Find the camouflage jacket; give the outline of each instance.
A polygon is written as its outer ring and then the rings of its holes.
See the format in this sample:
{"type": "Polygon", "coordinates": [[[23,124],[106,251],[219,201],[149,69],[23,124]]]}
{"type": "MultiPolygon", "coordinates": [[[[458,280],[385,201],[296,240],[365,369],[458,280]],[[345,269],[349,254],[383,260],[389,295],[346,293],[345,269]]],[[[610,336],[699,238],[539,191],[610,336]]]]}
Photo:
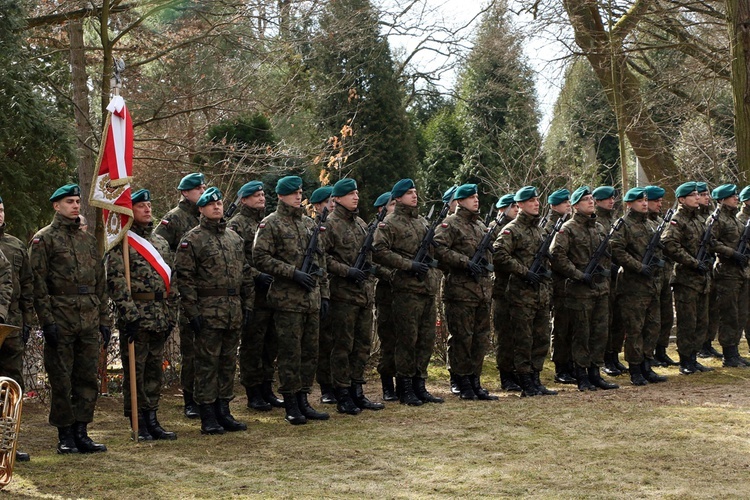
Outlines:
{"type": "Polygon", "coordinates": [[[180,241],[187,232],[199,224],[199,218],[200,214],[196,205],[183,198],[178,204],[178,206],[169,211],[162,219],[153,232],[165,239],[169,245],[170,251],[175,252],[180,241]]]}
{"type": "Polygon", "coordinates": [[[245,262],[243,240],[238,234],[231,230],[227,230],[225,220],[213,221],[201,216],[197,227],[190,230],[183,238],[178,247],[175,258],[176,283],[178,288],[182,307],[188,320],[201,315],[212,328],[223,329],[236,329],[241,327],[244,309],[252,310],[254,305],[254,289],[252,281],[245,272],[245,262]]]}
{"type": "MultiPolygon", "coordinates": [[[[587,298],[607,294],[609,290],[609,280],[607,276],[597,273],[593,278],[593,287],[582,282],[583,272],[597,248],[606,235],[604,228],[597,220],[596,215],[588,216],[579,213],[575,213],[572,218],[565,222],[559,232],[555,235],[550,249],[551,261],[553,270],[565,278],[565,297],[572,297],[587,298]]],[[[606,256],[600,260],[599,265],[609,274],[611,260],[606,256]]]]}
{"type": "Polygon", "coordinates": [[[29,253],[34,285],[34,306],[41,325],[58,324],[65,330],[75,330],[81,327],[90,328],[94,325],[110,325],[104,263],[98,253],[96,240],[93,235],[80,229],[80,219],[69,219],[55,213],[53,222],[36,233],[32,239],[29,253]],[[88,290],[88,293],[68,293],[72,286],[88,290]]]}
{"type": "Polygon", "coordinates": [[[733,208],[726,205],[722,205],[719,215],[712,227],[712,251],[716,254],[718,261],[715,266],[714,278],[725,280],[733,280],[739,282],[750,277],[750,269],[741,267],[733,260],[732,256],[737,249],[744,229],[742,222],[737,218],[738,212],[738,208],[733,208]]]}
{"type": "MultiPolygon", "coordinates": [[[[463,301],[477,303],[491,301],[492,284],[490,274],[485,274],[477,281],[468,273],[467,266],[477,249],[487,230],[478,213],[474,213],[459,206],[454,214],[445,219],[435,231],[436,255],[442,264],[448,268],[445,278],[446,284],[443,299],[449,301],[463,301]]],[[[487,262],[492,262],[492,255],[489,249],[484,255],[487,262]]]]}
{"type": "MultiPolygon", "coordinates": [[[[425,295],[435,295],[438,291],[440,280],[440,272],[431,267],[426,276],[420,279],[411,272],[411,264],[428,229],[426,220],[418,215],[418,208],[406,206],[398,202],[393,213],[388,214],[378,227],[374,236],[373,260],[377,263],[396,270],[392,283],[394,291],[413,293],[425,295]]],[[[434,249],[429,250],[433,255],[434,249]]]]}
{"type": "Polygon", "coordinates": [[[316,223],[312,219],[304,215],[304,208],[296,208],[279,201],[277,210],[263,219],[256,232],[253,250],[253,260],[258,270],[273,276],[274,280],[267,294],[268,303],[272,308],[285,311],[311,313],[320,310],[321,298],[329,299],[329,290],[325,255],[320,249],[320,238],[313,262],[321,269],[322,276],[314,276],[318,285],[310,293],[292,280],[294,272],[302,266],[306,250],[316,223]]]}
{"type": "Polygon", "coordinates": [[[28,253],[26,247],[18,238],[5,233],[5,224],[0,227],[0,250],[11,264],[13,287],[8,312],[5,318],[6,323],[18,326],[25,324],[30,325],[34,323],[34,293],[33,278],[28,253]]]}
{"type": "MultiPolygon", "coordinates": [[[[330,296],[332,300],[354,304],[363,307],[370,307],[374,301],[374,279],[368,272],[368,280],[360,286],[347,279],[346,276],[349,269],[354,263],[365,240],[367,229],[366,223],[358,216],[356,212],[352,212],[337,204],[325,225],[326,231],[322,233],[321,246],[326,255],[327,268],[330,284],[330,296]]],[[[371,255],[368,255],[368,262],[371,262],[371,255]]]]}
{"type": "Polygon", "coordinates": [[[602,225],[605,231],[609,231],[610,228],[613,224],[617,218],[617,214],[616,210],[612,209],[608,209],[601,207],[597,206],[595,213],[597,217],[597,221],[602,225]]]}
{"type": "MultiPolygon", "coordinates": [[[[648,296],[660,293],[662,282],[662,269],[655,266],[652,269],[652,276],[648,277],[641,274],[643,258],[649,243],[655,232],[655,227],[648,215],[629,210],[623,218],[624,223],[619,231],[615,232],[610,241],[610,245],[613,257],[621,266],[621,275],[618,279],[617,288],[617,293],[644,296],[648,296]]],[[[661,251],[657,249],[656,257],[660,258],[661,251]]]]}
{"type": "MultiPolygon", "coordinates": [[[[510,273],[496,266],[494,270],[494,274],[492,294],[492,298],[499,298],[503,297],[507,288],[510,273]]],[[[495,241],[499,237],[504,227],[508,225],[512,220],[505,218],[501,223],[495,226],[494,233],[495,241]]],[[[493,262],[494,260],[494,254],[493,256],[493,262]]]]}
{"type": "MultiPolygon", "coordinates": [[[[117,245],[106,255],[107,282],[109,286],[110,297],[115,304],[118,315],[118,327],[122,328],[125,324],[140,319],[140,329],[152,332],[165,332],[176,323],[177,311],[177,286],[171,286],[169,293],[162,277],[150,263],[130,245],[129,248],[130,290],[126,282],[122,245],[117,245]],[[156,294],[153,300],[133,300],[133,294],[156,294]]],[[[165,239],[152,233],[153,225],[139,225],[134,223],[130,230],[150,242],[169,266],[174,270],[173,255],[165,239]]]]}
{"type": "Polygon", "coordinates": [[[704,230],[704,225],[696,209],[692,209],[681,204],[672,218],[669,225],[662,234],[661,241],[664,246],[664,252],[675,264],[671,283],[688,287],[700,291],[707,291],[710,284],[709,276],[697,270],[699,263],[696,257],[704,230]]]}

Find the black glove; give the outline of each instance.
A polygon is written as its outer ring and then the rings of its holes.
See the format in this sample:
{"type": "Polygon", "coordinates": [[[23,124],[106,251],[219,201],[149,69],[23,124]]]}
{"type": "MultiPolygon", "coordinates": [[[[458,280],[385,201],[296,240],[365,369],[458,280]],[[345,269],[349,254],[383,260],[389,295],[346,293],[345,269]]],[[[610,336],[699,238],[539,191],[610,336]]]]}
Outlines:
{"type": "Polygon", "coordinates": [[[53,323],[43,326],[43,334],[45,341],[49,345],[54,348],[58,345],[58,339],[59,329],[57,325],[53,323]]]}
{"type": "Polygon", "coordinates": [[[251,309],[245,309],[243,312],[243,318],[242,325],[243,329],[249,327],[252,322],[253,316],[253,310],[251,309]]]}
{"type": "Polygon", "coordinates": [[[105,325],[100,325],[99,327],[99,331],[102,337],[103,342],[105,348],[108,347],[111,336],[111,328],[105,325]]]}
{"type": "Polygon", "coordinates": [[[200,334],[203,324],[203,318],[200,314],[199,316],[193,318],[189,320],[189,324],[191,328],[196,335],[200,334]]]}
{"type": "Polygon", "coordinates": [[[24,345],[26,345],[30,337],[31,333],[31,329],[30,325],[26,324],[24,324],[22,328],[22,338],[24,345]]]}
{"type": "Polygon", "coordinates": [[[640,272],[641,275],[647,277],[652,277],[653,269],[651,266],[647,265],[642,265],[640,272]]]}
{"type": "Polygon", "coordinates": [[[254,281],[256,286],[259,290],[264,291],[269,289],[274,280],[273,276],[265,273],[261,273],[255,277],[254,281]]]}
{"type": "Polygon", "coordinates": [[[298,270],[294,270],[293,281],[299,285],[303,288],[308,292],[311,292],[315,287],[315,282],[314,278],[310,275],[302,272],[298,270]]]}
{"type": "Polygon", "coordinates": [[[706,274],[708,271],[708,267],[705,262],[701,262],[703,261],[699,262],[696,268],[699,273],[706,274]]]}
{"type": "Polygon", "coordinates": [[[126,324],[121,332],[124,336],[128,343],[133,343],[135,340],[139,329],[140,323],[140,318],[126,324]]]}
{"type": "Polygon", "coordinates": [[[427,274],[429,267],[428,265],[422,262],[416,261],[412,261],[411,266],[411,271],[415,273],[415,274],[422,275],[427,274]]]}
{"type": "Polygon", "coordinates": [[[327,316],[329,311],[330,303],[329,299],[321,298],[320,318],[324,320],[327,316]]]}
{"type": "Polygon", "coordinates": [[[359,269],[354,267],[349,267],[346,278],[357,284],[363,282],[367,279],[367,275],[363,271],[359,269]]]}
{"type": "Polygon", "coordinates": [[[744,267],[747,265],[748,261],[748,256],[740,252],[734,250],[732,258],[738,266],[744,267]]]}
{"type": "Polygon", "coordinates": [[[529,270],[526,274],[525,278],[528,283],[535,285],[540,283],[542,279],[541,275],[529,270]]]}
{"type": "Polygon", "coordinates": [[[480,265],[471,261],[467,264],[467,268],[469,272],[472,276],[482,276],[484,271],[484,268],[480,265]]]}
{"type": "Polygon", "coordinates": [[[592,275],[588,273],[584,273],[580,281],[590,286],[591,286],[593,281],[593,277],[592,275]]]}

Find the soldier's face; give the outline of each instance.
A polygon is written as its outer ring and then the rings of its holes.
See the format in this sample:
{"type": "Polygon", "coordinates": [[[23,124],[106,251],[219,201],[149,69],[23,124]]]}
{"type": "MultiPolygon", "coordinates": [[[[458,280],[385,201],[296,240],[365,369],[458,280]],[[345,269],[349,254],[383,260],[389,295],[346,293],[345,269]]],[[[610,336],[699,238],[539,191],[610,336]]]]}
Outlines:
{"type": "Polygon", "coordinates": [[[152,218],[152,209],[150,201],[142,201],[144,202],[139,202],[133,205],[134,223],[141,225],[147,225],[151,222],[152,218]]]}
{"type": "Polygon", "coordinates": [[[710,195],[708,191],[698,193],[698,203],[703,206],[708,206],[711,200],[710,195]]]}
{"type": "Polygon", "coordinates": [[[603,200],[600,200],[596,201],[596,206],[599,207],[603,208],[607,210],[611,210],[613,209],[615,204],[615,200],[614,196],[603,200]]]}
{"type": "Polygon", "coordinates": [[[551,208],[553,211],[561,215],[569,214],[571,212],[572,208],[570,201],[566,199],[566,201],[560,203],[556,205],[552,205],[551,208]]]}
{"type": "Polygon", "coordinates": [[[539,201],[538,197],[533,197],[526,201],[518,202],[518,206],[521,211],[529,215],[533,216],[537,216],[539,213],[539,201]]]}
{"type": "Polygon", "coordinates": [[[648,208],[650,212],[655,213],[661,213],[662,207],[663,198],[658,198],[660,199],[652,200],[648,200],[648,208]]]}
{"type": "Polygon", "coordinates": [[[193,189],[182,191],[181,193],[186,199],[192,203],[196,203],[200,197],[206,190],[206,186],[207,185],[203,184],[193,189]]]}
{"type": "Polygon", "coordinates": [[[80,196],[68,196],[53,203],[54,210],[62,216],[71,219],[75,219],[79,217],[80,211],[80,196]]]}
{"type": "Polygon", "coordinates": [[[4,224],[5,218],[4,203],[0,203],[0,225],[4,224]]]}
{"type": "Polygon", "coordinates": [[[641,198],[627,203],[628,208],[638,213],[644,214],[648,212],[649,208],[649,202],[645,198],[641,198]]]}
{"type": "Polygon", "coordinates": [[[399,202],[406,206],[411,207],[416,207],[418,203],[418,199],[417,192],[415,188],[411,188],[399,198],[395,200],[399,202]]]}
{"type": "Polygon", "coordinates": [[[518,213],[519,209],[519,205],[516,203],[512,203],[511,205],[507,207],[504,211],[505,214],[507,219],[511,220],[515,219],[518,213]]]}
{"type": "Polygon", "coordinates": [[[261,190],[256,192],[249,196],[245,197],[241,199],[241,203],[246,206],[253,209],[261,209],[265,208],[265,194],[263,190],[261,190]]]}
{"type": "Polygon", "coordinates": [[[696,208],[700,205],[698,192],[694,191],[686,196],[678,198],[678,201],[685,206],[689,208],[696,208]]]}
{"type": "Polygon", "coordinates": [[[594,214],[596,206],[592,195],[584,195],[578,202],[575,206],[576,212],[588,216],[594,214]]]}
{"type": "Polygon", "coordinates": [[[336,198],[336,202],[347,210],[352,211],[356,210],[358,207],[359,199],[358,190],[355,190],[345,195],[336,198]]]}
{"type": "Polygon", "coordinates": [[[739,204],[739,198],[736,194],[729,197],[722,200],[721,199],[721,204],[726,205],[732,208],[736,208],[739,204]]]}
{"type": "Polygon", "coordinates": [[[212,201],[208,203],[204,206],[199,208],[200,213],[210,220],[215,221],[221,220],[223,216],[223,200],[218,200],[216,201],[212,201]]]}
{"type": "Polygon", "coordinates": [[[292,193],[285,195],[278,195],[278,199],[282,202],[292,207],[298,208],[301,206],[302,198],[302,190],[301,188],[296,191],[292,193]]]}
{"type": "Polygon", "coordinates": [[[460,200],[458,200],[458,205],[470,211],[475,212],[479,212],[479,202],[478,193],[468,197],[460,200]]]}

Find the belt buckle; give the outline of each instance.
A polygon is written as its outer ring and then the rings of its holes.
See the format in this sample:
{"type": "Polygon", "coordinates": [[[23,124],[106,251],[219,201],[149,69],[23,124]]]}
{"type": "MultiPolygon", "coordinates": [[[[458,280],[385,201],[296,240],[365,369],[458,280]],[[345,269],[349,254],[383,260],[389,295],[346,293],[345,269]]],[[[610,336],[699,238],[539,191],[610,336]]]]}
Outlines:
{"type": "Polygon", "coordinates": [[[77,287],[77,292],[79,295],[82,294],[87,294],[88,292],[88,286],[84,286],[82,285],[77,287]]]}

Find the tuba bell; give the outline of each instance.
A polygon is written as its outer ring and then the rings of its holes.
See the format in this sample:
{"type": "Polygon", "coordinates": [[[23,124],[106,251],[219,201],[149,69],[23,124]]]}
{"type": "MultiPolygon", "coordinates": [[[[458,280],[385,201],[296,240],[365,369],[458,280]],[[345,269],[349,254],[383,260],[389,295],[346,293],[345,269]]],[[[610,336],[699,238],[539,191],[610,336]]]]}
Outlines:
{"type": "MultiPolygon", "coordinates": [[[[23,397],[20,385],[10,377],[0,377],[0,489],[4,488],[11,480],[16,455],[17,439],[20,428],[23,397]]],[[[20,330],[20,327],[0,323],[0,347],[10,333],[20,330]]]]}

